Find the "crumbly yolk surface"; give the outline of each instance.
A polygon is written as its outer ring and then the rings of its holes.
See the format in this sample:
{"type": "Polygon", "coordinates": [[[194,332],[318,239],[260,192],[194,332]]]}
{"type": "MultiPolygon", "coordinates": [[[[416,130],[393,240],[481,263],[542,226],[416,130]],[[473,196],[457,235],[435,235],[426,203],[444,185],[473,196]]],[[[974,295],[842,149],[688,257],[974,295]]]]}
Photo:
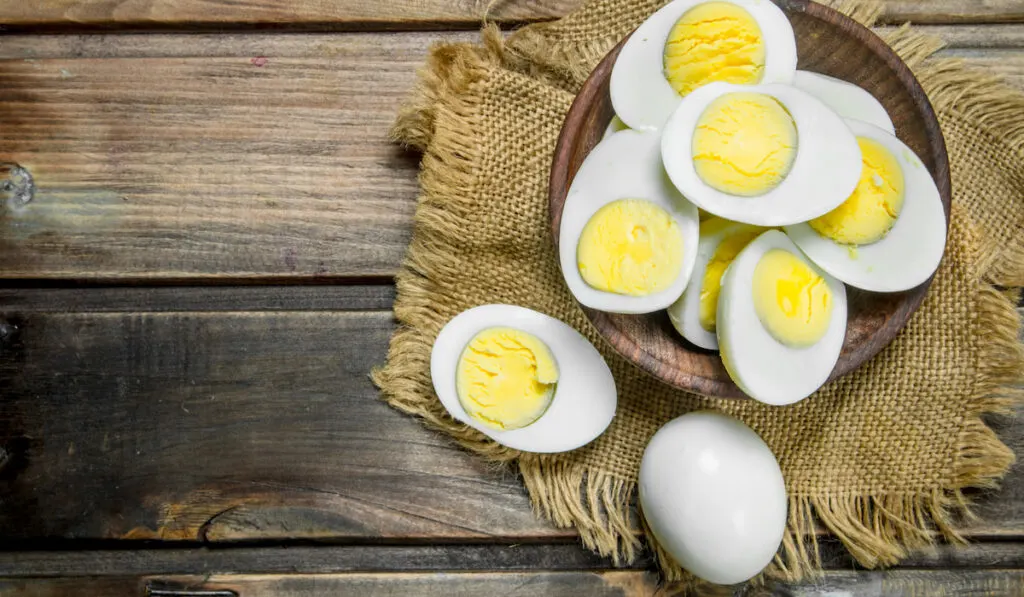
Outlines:
{"type": "Polygon", "coordinates": [[[724,238],[716,248],[705,269],[699,296],[699,321],[702,328],[709,332],[715,332],[717,324],[717,312],[718,300],[721,289],[721,280],[725,271],[740,252],[753,240],[762,233],[763,229],[744,229],[724,238]]]}
{"type": "Polygon", "coordinates": [[[833,306],[833,297],[826,280],[803,261],[788,251],[781,249],[772,249],[763,255],[754,270],[752,288],[754,305],[758,318],[773,338],[784,345],[796,348],[808,347],[819,341],[828,330],[833,306]]]}
{"type": "Polygon", "coordinates": [[[757,93],[737,92],[723,95],[711,102],[699,118],[692,139],[692,152],[696,174],[708,185],[727,194],[752,197],[765,194],[783,181],[791,169],[797,153],[797,131],[792,116],[774,97],[757,93]]]}
{"type": "Polygon", "coordinates": [[[761,81],[765,65],[766,43],[756,20],[744,9],[731,3],[714,1],[701,4],[684,13],[671,30],[664,48],[664,75],[676,92],[684,96],[701,86],[711,82],[720,81],[738,84],[755,84],[761,81]]]}
{"type": "Polygon", "coordinates": [[[678,277],[682,267],[684,247],[683,235],[677,223],[665,209],[651,202],[637,199],[624,199],[609,203],[598,210],[586,224],[580,236],[577,248],[577,265],[583,280],[591,287],[602,291],[634,296],[645,296],[668,289],[678,277]]]}
{"type": "Polygon", "coordinates": [[[902,209],[905,193],[903,172],[895,156],[882,144],[872,139],[859,136],[857,140],[862,154],[862,171],[857,187],[848,199],[834,210],[818,218],[810,220],[808,224],[819,234],[841,244],[854,245],[863,245],[876,242],[885,237],[894,225],[902,209]]]}
{"type": "Polygon", "coordinates": [[[508,430],[522,428],[536,421],[550,405],[559,375],[557,365],[547,345],[534,335],[513,328],[498,327],[481,330],[466,346],[458,362],[456,374],[456,386],[459,399],[465,411],[473,418],[495,429],[508,430]]]}

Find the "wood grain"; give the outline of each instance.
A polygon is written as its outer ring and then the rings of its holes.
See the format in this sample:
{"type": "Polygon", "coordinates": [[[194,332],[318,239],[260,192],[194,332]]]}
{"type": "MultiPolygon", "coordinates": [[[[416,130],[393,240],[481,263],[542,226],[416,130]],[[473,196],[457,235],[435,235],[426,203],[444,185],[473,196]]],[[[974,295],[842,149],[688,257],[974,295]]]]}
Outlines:
{"type": "MultiPolygon", "coordinates": [[[[35,201],[16,213],[0,210],[0,279],[212,282],[257,280],[306,281],[391,276],[400,263],[410,232],[415,199],[417,160],[388,143],[386,135],[398,103],[410,89],[429,44],[435,40],[468,41],[476,34],[250,34],[4,36],[0,49],[0,160],[14,159],[32,167],[41,189],[35,201]],[[262,55],[268,62],[260,68],[251,62],[262,55]]],[[[1010,82],[1024,89],[1024,45],[978,52],[987,43],[1017,44],[1020,39],[1009,26],[989,26],[956,36],[939,27],[955,41],[950,54],[1007,76],[1010,82]]]]}
{"type": "MultiPolygon", "coordinates": [[[[399,100],[408,92],[428,46],[438,36],[415,34],[398,36],[339,36],[316,46],[314,59],[300,37],[276,37],[304,47],[299,56],[286,56],[248,46],[231,52],[232,41],[207,36],[206,56],[168,58],[136,56],[106,60],[89,57],[0,59],[0,160],[17,161],[33,171],[38,187],[35,199],[23,209],[0,211],[0,278],[244,278],[274,276],[284,279],[391,275],[409,239],[417,162],[386,140],[399,100]]],[[[176,46],[195,48],[203,44],[177,38],[176,46]]]]}
{"type": "MultiPolygon", "coordinates": [[[[149,576],[106,578],[73,577],[58,579],[0,579],[0,592],[25,597],[76,597],[80,595],[143,595],[147,588],[175,592],[182,597],[202,591],[232,591],[243,597],[311,597],[318,595],[365,597],[412,595],[427,597],[477,597],[483,595],[513,595],[517,597],[650,597],[674,594],[671,590],[660,590],[655,575],[646,572],[613,570],[609,571],[568,571],[413,573],[296,574],[149,576]]],[[[838,595],[853,597],[1002,597],[1024,593],[1024,571],[1017,569],[975,571],[952,571],[828,572],[813,582],[801,584],[772,583],[760,588],[728,587],[707,587],[697,594],[719,596],[751,596],[832,597],[838,595]]]]}
{"type": "Polygon", "coordinates": [[[570,572],[498,572],[422,574],[272,575],[230,575],[126,578],[95,580],[76,578],[42,581],[0,580],[0,593],[31,597],[52,597],[76,595],[144,595],[146,587],[176,591],[233,591],[244,597],[310,597],[324,595],[335,597],[390,597],[398,595],[414,595],[418,597],[475,597],[495,595],[513,595],[517,597],[647,597],[655,594],[657,582],[652,574],[634,571],[570,572]]]}
{"type": "MultiPolygon", "coordinates": [[[[131,312],[65,312],[66,302],[23,309],[0,306],[0,444],[9,460],[0,473],[0,536],[6,549],[45,544],[52,548],[103,539],[161,539],[198,542],[303,540],[436,542],[481,541],[512,543],[574,540],[573,531],[555,529],[532,516],[525,492],[516,478],[459,449],[452,441],[382,403],[367,376],[372,367],[383,362],[393,323],[389,312],[311,311],[306,288],[276,290],[273,301],[292,310],[269,312],[226,311],[215,299],[210,311],[175,312],[156,299],[151,312],[127,299],[135,295],[122,289],[80,289],[82,295],[114,296],[112,302],[139,310],[131,312]]],[[[1016,468],[1006,478],[1000,491],[978,495],[976,509],[983,518],[969,527],[970,537],[1008,539],[1024,537],[1024,469],[1016,468]]],[[[999,419],[999,432],[1012,449],[1024,454],[1024,426],[999,419]]],[[[26,305],[32,295],[7,290],[6,304],[26,305]]],[[[347,300],[336,290],[331,303],[339,309],[347,300]]],[[[83,298],[79,305],[100,305],[100,298],[83,298]]],[[[353,301],[363,300],[364,291],[353,290],[353,301]]]]}
{"type": "MultiPolygon", "coordinates": [[[[508,544],[388,545],[303,545],[277,546],[193,547],[75,550],[0,551],[0,578],[108,577],[150,575],[253,574],[324,574],[369,571],[382,572],[468,571],[597,570],[613,568],[613,562],[585,549],[577,543],[549,544],[530,543],[508,544]]],[[[958,546],[940,545],[931,550],[911,556],[900,565],[907,568],[945,570],[970,568],[977,569],[1024,569],[1024,542],[996,542],[958,546]]],[[[826,570],[849,571],[858,569],[848,552],[835,540],[824,540],[822,547],[822,564],[826,570]]],[[[654,564],[647,554],[625,568],[643,570],[654,564]]]]}
{"type": "MultiPolygon", "coordinates": [[[[511,0],[495,2],[484,0],[400,0],[383,3],[370,0],[341,0],[330,2],[319,0],[257,0],[242,4],[228,0],[51,0],[44,3],[0,0],[0,22],[13,29],[97,29],[120,28],[141,29],[201,29],[215,27],[270,27],[309,30],[374,30],[473,27],[485,16],[498,22],[519,23],[550,19],[564,15],[580,4],[580,0],[511,0]]],[[[948,23],[1010,22],[1024,21],[1024,7],[1016,0],[884,0],[884,20],[889,22],[948,23]]]]}
{"type": "MultiPolygon", "coordinates": [[[[933,176],[948,219],[951,196],[949,167],[944,140],[935,115],[925,93],[904,63],[883,41],[862,26],[835,11],[804,0],[782,0],[781,5],[793,23],[800,68],[828,74],[867,88],[886,108],[900,137],[922,160],[933,176]]],[[[618,315],[584,307],[584,312],[600,333],[625,358],[663,382],[682,389],[716,397],[747,398],[730,377],[718,356],[681,340],[663,312],[641,315],[618,315]]],[[[601,138],[614,113],[608,85],[621,44],[591,72],[570,109],[557,144],[550,178],[549,203],[553,241],[558,246],[563,207],[576,171],[601,138]]],[[[829,379],[836,379],[860,366],[892,341],[925,298],[931,279],[916,288],[902,293],[876,294],[850,289],[848,317],[844,345],[829,379]]]]}
{"type": "Polygon", "coordinates": [[[296,539],[488,539],[514,542],[536,538],[561,539],[573,536],[533,517],[526,494],[515,476],[461,450],[448,437],[431,431],[381,402],[369,379],[370,369],[383,361],[392,327],[390,312],[44,313],[3,310],[0,358],[3,399],[0,403],[0,444],[9,458],[0,475],[0,536],[8,544],[35,539],[154,539],[204,541],[296,539]]]}

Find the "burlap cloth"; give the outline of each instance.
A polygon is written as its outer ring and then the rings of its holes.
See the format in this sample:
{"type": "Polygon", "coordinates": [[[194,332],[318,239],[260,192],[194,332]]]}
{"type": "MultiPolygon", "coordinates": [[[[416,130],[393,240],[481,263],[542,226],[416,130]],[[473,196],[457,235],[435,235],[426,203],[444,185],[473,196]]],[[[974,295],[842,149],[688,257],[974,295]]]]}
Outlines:
{"type": "MultiPolygon", "coordinates": [[[[494,28],[485,31],[483,45],[451,44],[435,46],[412,99],[398,118],[395,139],[422,152],[421,194],[407,258],[397,277],[396,317],[402,325],[392,339],[387,364],[373,375],[390,405],[419,417],[485,458],[517,465],[537,513],[562,527],[576,526],[585,546],[623,562],[633,559],[644,536],[642,519],[631,508],[640,459],[650,436],[667,420],[697,409],[714,409],[741,418],[767,442],[779,460],[790,495],[789,523],[784,543],[768,574],[796,580],[819,567],[815,529],[824,525],[864,567],[890,565],[939,537],[959,542],[957,527],[967,510],[966,487],[991,487],[1007,470],[1015,456],[982,421],[981,414],[1009,411],[1022,367],[1016,288],[1024,284],[1024,96],[951,62],[929,58],[940,44],[905,27],[885,36],[916,72],[939,116],[950,154],[954,196],[947,253],[925,303],[899,337],[874,360],[795,406],[782,407],[705,398],[669,388],[631,366],[608,347],[589,324],[565,287],[549,237],[546,186],[556,138],[575,91],[603,55],[661,4],[662,0],[595,0],[557,22],[526,27],[504,41],[494,28]],[[601,350],[613,371],[619,391],[618,415],[606,433],[592,444],[571,453],[549,456],[521,453],[500,446],[447,416],[433,392],[428,368],[432,342],[446,321],[467,308],[486,303],[516,303],[559,318],[582,332],[601,350]]],[[[876,6],[847,1],[839,9],[870,25],[878,14],[876,6]]],[[[685,579],[684,573],[653,544],[667,580],[685,579]]]]}

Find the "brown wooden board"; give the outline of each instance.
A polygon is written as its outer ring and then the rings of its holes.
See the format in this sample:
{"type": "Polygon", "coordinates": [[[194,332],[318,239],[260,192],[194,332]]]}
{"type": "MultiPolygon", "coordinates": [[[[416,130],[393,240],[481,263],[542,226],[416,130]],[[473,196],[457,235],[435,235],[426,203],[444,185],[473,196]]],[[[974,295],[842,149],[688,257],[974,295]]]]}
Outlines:
{"type": "Polygon", "coordinates": [[[499,471],[380,401],[368,377],[372,367],[383,361],[392,325],[390,312],[221,312],[52,313],[4,311],[5,333],[0,343],[0,442],[9,460],[0,475],[0,536],[6,542],[36,538],[88,539],[103,538],[206,540],[317,538],[340,540],[400,538],[521,540],[572,536],[533,517],[526,494],[512,473],[499,471]]]}
{"type": "MultiPolygon", "coordinates": [[[[580,0],[514,0],[493,2],[481,0],[401,0],[385,2],[370,0],[341,0],[330,2],[307,0],[264,0],[242,4],[228,0],[181,0],[171,3],[158,0],[51,0],[43,3],[14,0],[0,0],[0,22],[19,29],[173,28],[250,27],[258,26],[310,30],[376,30],[449,27],[472,27],[485,17],[502,22],[527,22],[554,18],[565,14],[580,4],[580,0]]],[[[1017,0],[964,1],[960,0],[884,0],[884,19],[891,22],[915,21],[924,23],[979,22],[1004,22],[1024,20],[1024,9],[1017,0]]]]}
{"type": "MultiPolygon", "coordinates": [[[[410,91],[429,44],[436,40],[468,41],[475,33],[458,33],[346,34],[6,35],[0,45],[0,159],[22,162],[34,172],[40,189],[35,200],[20,211],[0,210],[0,279],[29,279],[223,283],[233,281],[334,281],[393,275],[410,235],[416,193],[417,158],[388,143],[387,131],[399,102],[410,91]]],[[[951,53],[1007,76],[1011,82],[1024,87],[1024,47],[972,50],[992,39],[1017,40],[1004,25],[988,36],[988,27],[958,38],[951,53]]]]}
{"type": "MultiPolygon", "coordinates": [[[[670,588],[661,590],[654,574],[638,571],[530,571],[524,572],[399,573],[364,573],[312,575],[290,574],[125,577],[100,579],[84,577],[56,579],[0,580],[0,594],[27,597],[77,597],[81,595],[148,595],[155,597],[310,597],[322,595],[364,597],[411,595],[426,597],[476,597],[484,595],[513,595],[517,597],[649,597],[675,594],[670,588]]],[[[885,572],[828,572],[814,582],[801,584],[771,583],[762,587],[708,587],[698,594],[718,596],[753,596],[831,597],[837,595],[852,597],[1000,597],[1019,595],[1024,591],[1024,571],[1016,568],[978,571],[936,571],[904,570],[885,572]]]]}
{"type": "MultiPolygon", "coordinates": [[[[232,546],[154,548],[124,545],[121,549],[0,551],[0,578],[39,578],[93,576],[244,574],[319,574],[374,571],[383,572],[421,572],[437,570],[452,571],[598,570],[613,568],[613,562],[585,549],[577,543],[548,544],[544,543],[479,543],[473,544],[398,545],[353,545],[232,546]]],[[[901,563],[901,567],[923,569],[1024,569],[1024,543],[1010,541],[969,544],[962,546],[943,545],[912,555],[901,563]]],[[[857,568],[848,552],[834,539],[822,539],[822,565],[827,570],[849,571],[857,568]]],[[[653,566],[652,558],[646,554],[630,565],[628,569],[643,569],[653,566]]]]}
{"type": "MultiPolygon", "coordinates": [[[[573,531],[556,529],[532,516],[525,491],[512,472],[501,471],[460,449],[450,440],[382,403],[367,376],[373,366],[382,363],[393,324],[389,311],[312,311],[305,289],[278,289],[275,300],[285,311],[244,311],[249,303],[239,298],[234,311],[214,300],[209,311],[167,311],[165,304],[133,289],[80,289],[80,294],[99,293],[126,312],[109,312],[95,299],[76,299],[80,312],[66,312],[67,305],[54,300],[47,309],[0,307],[0,443],[9,460],[0,474],[0,535],[12,549],[28,540],[157,539],[209,541],[321,539],[335,541],[572,541],[573,531]]],[[[972,536],[983,538],[1024,536],[1024,474],[1017,468],[1008,476],[1001,491],[979,496],[977,510],[984,518],[971,527],[972,536]]],[[[1000,422],[1003,438],[1018,452],[1024,451],[1024,426],[1000,422]]],[[[4,303],[26,305],[35,291],[4,291],[4,303]]],[[[338,289],[332,299],[339,307],[347,301],[338,289]]],[[[364,300],[367,291],[355,289],[352,300],[364,300]]]]}

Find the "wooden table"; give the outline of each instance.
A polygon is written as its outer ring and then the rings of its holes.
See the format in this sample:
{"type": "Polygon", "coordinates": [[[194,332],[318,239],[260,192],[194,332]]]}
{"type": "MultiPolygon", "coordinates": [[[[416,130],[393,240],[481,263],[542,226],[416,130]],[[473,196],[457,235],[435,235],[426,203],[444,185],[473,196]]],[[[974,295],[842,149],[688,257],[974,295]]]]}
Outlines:
{"type": "MultiPolygon", "coordinates": [[[[645,561],[620,569],[578,547],[575,535],[535,519],[520,483],[382,403],[367,376],[382,361],[392,331],[393,277],[410,236],[418,160],[386,142],[387,129],[432,41],[471,40],[486,2],[479,0],[0,0],[0,161],[15,160],[32,170],[40,189],[30,205],[0,215],[0,595],[187,595],[182,590],[234,591],[239,595],[649,595],[657,584],[645,561]]],[[[939,548],[887,573],[857,570],[839,546],[826,540],[827,574],[818,582],[770,589],[794,595],[1024,594],[1024,471],[1011,472],[1000,493],[980,497],[968,549],[939,548]]],[[[945,52],[1024,86],[1024,0],[888,0],[886,23],[911,19],[950,42],[945,52]]],[[[508,26],[557,17],[579,0],[510,0],[495,2],[490,15],[508,26]]],[[[1024,451],[1024,424],[995,422],[1017,453],[1024,451]]]]}

